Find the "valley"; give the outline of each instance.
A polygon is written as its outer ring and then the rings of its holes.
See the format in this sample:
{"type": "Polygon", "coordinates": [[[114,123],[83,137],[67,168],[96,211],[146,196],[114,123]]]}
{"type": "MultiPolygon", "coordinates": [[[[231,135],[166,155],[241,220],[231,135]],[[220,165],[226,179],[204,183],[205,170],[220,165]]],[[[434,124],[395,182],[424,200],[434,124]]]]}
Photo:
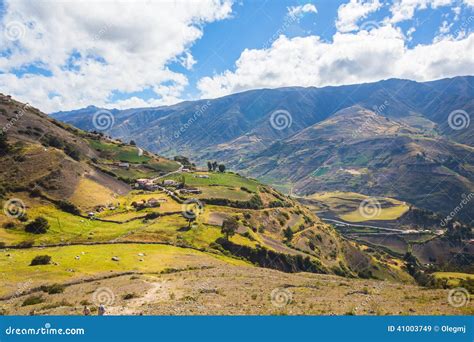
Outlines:
{"type": "MultiPolygon", "coordinates": [[[[255,178],[284,192],[302,196],[328,191],[353,192],[371,196],[390,197],[445,216],[450,214],[455,206],[474,191],[474,168],[473,125],[454,126],[451,113],[458,114],[460,123],[474,108],[474,79],[471,75],[428,82],[417,82],[400,79],[390,79],[372,83],[332,87],[293,87],[252,90],[215,99],[182,102],[176,105],[145,109],[109,110],[116,123],[105,131],[114,137],[126,140],[133,139],[143,147],[166,156],[185,155],[203,167],[207,161],[219,160],[244,175],[255,178]]],[[[75,111],[52,113],[53,117],[86,130],[94,130],[91,118],[100,108],[88,107],[75,111]]],[[[472,225],[474,202],[469,201],[466,208],[457,214],[457,219],[472,225]]]]}
{"type": "MultiPolygon", "coordinates": [[[[360,203],[369,197],[357,194],[289,196],[258,180],[233,171],[223,162],[197,167],[188,156],[164,157],[139,148],[135,141],[112,138],[98,131],[87,132],[56,120],[34,108],[3,95],[0,99],[0,125],[9,129],[2,134],[0,180],[3,211],[0,215],[0,265],[2,284],[0,300],[2,314],[80,314],[83,306],[105,304],[111,314],[471,314],[473,306],[455,307],[447,303],[448,290],[454,282],[439,287],[435,280],[445,272],[471,273],[472,262],[462,261],[471,255],[470,249],[455,252],[466,235],[460,235],[461,240],[429,239],[437,230],[430,226],[424,210],[421,214],[405,202],[391,198],[380,198],[382,216],[372,221],[360,216],[360,203]],[[422,229],[427,238],[406,241],[412,247],[398,250],[380,242],[336,228],[324,221],[321,209],[345,222],[376,226],[381,222],[400,230],[422,229]],[[441,266],[435,278],[425,267],[429,262],[441,266]],[[394,291],[404,298],[402,303],[392,296],[394,291]]],[[[455,234],[466,234],[463,227],[454,226],[455,234]]]]}

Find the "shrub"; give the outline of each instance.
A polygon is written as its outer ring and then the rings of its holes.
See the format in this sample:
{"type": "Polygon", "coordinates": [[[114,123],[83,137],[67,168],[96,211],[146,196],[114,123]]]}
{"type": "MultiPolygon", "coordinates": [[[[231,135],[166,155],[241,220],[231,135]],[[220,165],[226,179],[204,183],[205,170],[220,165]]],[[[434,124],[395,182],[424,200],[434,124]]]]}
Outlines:
{"type": "Polygon", "coordinates": [[[293,237],[294,234],[293,233],[292,229],[289,227],[287,227],[284,231],[284,235],[287,241],[291,241],[293,237]]]}
{"type": "Polygon", "coordinates": [[[18,218],[19,221],[22,222],[26,222],[28,221],[28,217],[26,213],[22,213],[18,218]]]}
{"type": "Polygon", "coordinates": [[[68,144],[64,147],[64,152],[70,157],[75,160],[78,161],[80,160],[80,152],[74,145],[68,144]]]}
{"type": "Polygon", "coordinates": [[[34,198],[37,197],[41,196],[42,194],[41,190],[37,188],[34,188],[32,191],[31,189],[30,196],[34,198]]]}
{"type": "Polygon", "coordinates": [[[23,301],[22,306],[26,306],[39,304],[44,302],[44,300],[42,296],[40,295],[34,295],[27,298],[23,301]]]}
{"type": "Polygon", "coordinates": [[[7,153],[9,149],[9,145],[7,141],[7,138],[6,133],[2,132],[0,132],[0,155],[3,155],[7,153]]]}
{"type": "Polygon", "coordinates": [[[42,234],[46,233],[49,228],[49,224],[47,220],[45,218],[41,217],[37,217],[33,222],[28,223],[25,227],[25,231],[30,233],[37,234],[42,234]]]}
{"type": "Polygon", "coordinates": [[[80,211],[78,207],[69,201],[68,201],[63,200],[59,201],[57,205],[59,209],[63,210],[62,211],[70,213],[76,215],[80,215],[80,211]]]}
{"type": "Polygon", "coordinates": [[[159,217],[160,215],[159,213],[153,212],[151,213],[146,214],[145,219],[147,220],[151,219],[155,219],[159,217]]]}
{"type": "Polygon", "coordinates": [[[23,241],[17,244],[18,249],[19,248],[29,248],[33,246],[34,242],[35,241],[23,241]]]}
{"type": "Polygon", "coordinates": [[[6,229],[14,229],[15,227],[15,223],[13,222],[6,222],[8,223],[4,223],[3,226],[6,229]]]}
{"type": "Polygon", "coordinates": [[[64,144],[58,137],[54,136],[48,135],[42,140],[44,140],[44,144],[47,146],[51,146],[56,148],[61,149],[64,147],[64,144]]]}
{"type": "Polygon", "coordinates": [[[40,290],[49,294],[58,294],[63,292],[65,288],[65,286],[60,284],[54,284],[50,285],[44,285],[40,287],[40,290]]]}
{"type": "Polygon", "coordinates": [[[30,264],[30,266],[43,265],[48,265],[51,261],[51,256],[47,255],[38,255],[33,258],[30,264]]]}
{"type": "Polygon", "coordinates": [[[129,300],[135,298],[139,297],[138,296],[137,294],[133,293],[129,293],[122,296],[124,297],[121,297],[125,300],[129,300]]]}

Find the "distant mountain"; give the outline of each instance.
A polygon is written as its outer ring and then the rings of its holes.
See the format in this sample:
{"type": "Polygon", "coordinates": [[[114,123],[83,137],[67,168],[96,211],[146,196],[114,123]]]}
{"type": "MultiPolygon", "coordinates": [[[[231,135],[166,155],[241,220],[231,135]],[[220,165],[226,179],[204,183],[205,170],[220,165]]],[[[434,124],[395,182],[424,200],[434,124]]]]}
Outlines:
{"type": "MultiPolygon", "coordinates": [[[[133,140],[143,147],[169,156],[181,154],[204,163],[208,160],[220,160],[230,167],[288,190],[292,187],[301,194],[325,190],[343,190],[396,197],[407,200],[421,207],[447,214],[452,210],[452,205],[460,202],[462,194],[473,192],[473,167],[474,125],[469,125],[470,116],[474,111],[474,77],[467,76],[422,83],[407,80],[391,79],[373,83],[335,87],[313,88],[292,87],[288,88],[253,90],[216,99],[185,102],[171,106],[111,111],[115,123],[106,133],[126,141],[133,140]]],[[[53,113],[53,117],[87,130],[94,130],[92,117],[99,109],[94,106],[76,111],[53,113]]],[[[464,209],[462,215],[468,215],[464,209]]]]}
{"type": "MultiPolygon", "coordinates": [[[[394,197],[428,209],[446,214],[463,199],[461,195],[471,193],[474,188],[474,148],[434,136],[424,135],[417,129],[357,106],[344,109],[322,122],[305,129],[291,137],[275,143],[239,166],[248,173],[271,182],[293,184],[295,193],[306,195],[316,192],[337,190],[363,193],[373,195],[394,197]]],[[[469,222],[473,207],[471,202],[458,214],[469,222]]]]}

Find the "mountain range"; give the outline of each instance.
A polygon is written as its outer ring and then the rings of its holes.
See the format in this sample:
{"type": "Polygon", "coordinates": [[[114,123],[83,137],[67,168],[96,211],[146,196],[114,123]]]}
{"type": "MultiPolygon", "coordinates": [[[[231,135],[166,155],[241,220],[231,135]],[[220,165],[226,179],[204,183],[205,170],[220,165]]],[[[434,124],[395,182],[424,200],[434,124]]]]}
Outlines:
{"type": "MultiPolygon", "coordinates": [[[[460,201],[474,191],[474,142],[473,125],[469,125],[470,115],[474,109],[474,76],[465,76],[422,83],[408,80],[392,79],[371,83],[332,87],[316,88],[289,87],[285,88],[253,90],[209,100],[188,101],[169,106],[108,111],[114,124],[106,127],[105,133],[125,141],[134,140],[139,146],[167,156],[184,155],[203,164],[208,160],[217,160],[240,173],[260,179],[284,191],[302,195],[331,190],[353,191],[372,196],[389,196],[412,203],[422,208],[448,215],[460,201]]],[[[86,130],[98,130],[92,117],[105,109],[92,106],[74,111],[52,113],[52,117],[86,130]]],[[[458,219],[471,223],[474,204],[469,202],[466,208],[458,213],[458,219]]]]}

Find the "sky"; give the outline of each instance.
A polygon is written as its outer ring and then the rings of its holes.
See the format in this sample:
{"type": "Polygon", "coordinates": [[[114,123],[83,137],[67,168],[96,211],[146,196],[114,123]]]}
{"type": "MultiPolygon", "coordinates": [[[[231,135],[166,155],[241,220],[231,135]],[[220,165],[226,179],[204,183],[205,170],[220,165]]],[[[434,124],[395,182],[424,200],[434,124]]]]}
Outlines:
{"type": "Polygon", "coordinates": [[[252,89],[292,86],[316,87],[371,82],[394,77],[422,81],[474,74],[474,0],[344,0],[245,1],[233,0],[120,0],[84,1],[0,0],[0,91],[47,112],[77,109],[92,105],[108,108],[125,108],[167,105],[186,100],[217,97],[252,89]]]}

